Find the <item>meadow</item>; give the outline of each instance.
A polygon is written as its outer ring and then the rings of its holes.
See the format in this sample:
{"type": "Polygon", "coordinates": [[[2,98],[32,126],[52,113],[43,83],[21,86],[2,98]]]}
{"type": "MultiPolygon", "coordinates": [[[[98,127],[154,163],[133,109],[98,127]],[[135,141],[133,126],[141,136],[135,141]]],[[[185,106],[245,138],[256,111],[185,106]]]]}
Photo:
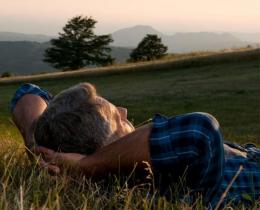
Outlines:
{"type": "MultiPolygon", "coordinates": [[[[70,178],[64,175],[60,177],[52,177],[43,171],[39,173],[36,164],[30,164],[26,156],[21,137],[11,120],[8,104],[16,89],[24,82],[32,82],[48,90],[55,95],[62,90],[80,82],[89,82],[95,85],[99,94],[103,96],[113,103],[127,108],[129,120],[136,126],[152,118],[155,113],[160,113],[169,116],[198,111],[211,113],[217,118],[221,126],[224,139],[241,143],[252,142],[260,145],[260,50],[244,51],[226,55],[213,55],[170,61],[156,62],[129,66],[124,70],[119,67],[96,71],[92,70],[88,72],[66,73],[54,76],[50,75],[21,78],[16,78],[8,80],[0,80],[0,179],[1,183],[0,190],[0,209],[184,209],[191,209],[189,205],[173,200],[168,202],[162,197],[156,198],[148,195],[148,187],[141,185],[130,188],[126,182],[117,177],[112,178],[112,184],[106,186],[100,182],[96,183],[90,180],[70,178]]],[[[194,207],[201,208],[199,199],[194,207]]]]}

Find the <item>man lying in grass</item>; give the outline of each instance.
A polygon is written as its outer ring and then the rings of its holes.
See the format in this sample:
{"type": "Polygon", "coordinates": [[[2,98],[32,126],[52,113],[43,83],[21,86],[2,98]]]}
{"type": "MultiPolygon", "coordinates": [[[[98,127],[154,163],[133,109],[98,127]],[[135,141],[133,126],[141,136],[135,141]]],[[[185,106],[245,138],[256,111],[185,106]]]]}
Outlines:
{"type": "Polygon", "coordinates": [[[152,169],[155,186],[163,195],[171,196],[172,184],[181,183],[188,190],[190,197],[202,195],[205,205],[215,207],[223,200],[227,201],[241,202],[250,196],[254,200],[260,196],[260,165],[256,148],[252,145],[241,148],[237,145],[224,145],[218,122],[212,115],[205,113],[189,113],[168,118],[160,115],[155,115],[152,122],[135,129],[127,119],[127,110],[115,106],[97,94],[95,89],[90,83],[82,83],[62,92],[52,99],[51,95],[46,91],[32,84],[23,85],[17,91],[11,103],[12,112],[14,121],[24,137],[25,143],[28,149],[42,155],[40,164],[52,172],[59,174],[64,167],[69,167],[73,173],[83,174],[87,177],[105,177],[109,173],[116,174],[120,172],[129,173],[134,169],[143,170],[149,163],[152,169]],[[223,193],[228,189],[228,194],[223,193]],[[225,194],[225,199],[220,198],[225,194]]]}
{"type": "Polygon", "coordinates": [[[51,94],[35,85],[31,84],[22,85],[17,91],[11,102],[11,110],[13,115],[13,119],[24,138],[26,147],[31,150],[36,144],[50,148],[56,151],[69,152],[73,152],[83,154],[91,154],[97,149],[108,144],[133,131],[134,127],[127,119],[127,109],[120,107],[115,107],[103,98],[98,96],[94,87],[88,83],[84,83],[66,90],[57,95],[53,100],[51,94]],[[120,124],[116,122],[120,120],[120,124]]]}

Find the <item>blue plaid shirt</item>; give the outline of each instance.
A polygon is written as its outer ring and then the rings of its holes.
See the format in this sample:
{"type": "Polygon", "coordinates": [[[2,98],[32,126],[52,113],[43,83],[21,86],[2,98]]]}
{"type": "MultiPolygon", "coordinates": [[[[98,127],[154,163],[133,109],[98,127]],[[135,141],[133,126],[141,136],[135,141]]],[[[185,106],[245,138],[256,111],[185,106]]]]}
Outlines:
{"type": "Polygon", "coordinates": [[[212,202],[213,206],[217,204],[221,196],[230,183],[233,178],[238,171],[240,166],[243,166],[243,169],[235,180],[230,189],[224,202],[230,202],[237,203],[242,202],[246,204],[252,204],[256,200],[260,198],[260,163],[255,159],[250,158],[249,152],[246,157],[241,156],[237,155],[226,156],[225,161],[225,165],[223,177],[219,190],[216,194],[212,202]]]}
{"type": "MultiPolygon", "coordinates": [[[[251,199],[253,200],[259,198],[260,194],[260,165],[255,158],[249,158],[254,156],[257,150],[251,149],[251,156],[248,151],[248,157],[224,155],[223,141],[218,122],[213,116],[206,113],[191,113],[180,115],[170,118],[165,117],[157,114],[153,119],[153,129],[149,141],[152,165],[154,174],[155,183],[162,193],[168,195],[173,192],[170,187],[172,183],[184,183],[181,188],[185,185],[191,196],[201,194],[206,205],[214,207],[219,201],[221,196],[239,169],[241,164],[244,168],[235,181],[228,193],[224,203],[231,201],[236,202],[246,202],[251,199]]],[[[184,194],[188,192],[183,191],[184,194]]]]}

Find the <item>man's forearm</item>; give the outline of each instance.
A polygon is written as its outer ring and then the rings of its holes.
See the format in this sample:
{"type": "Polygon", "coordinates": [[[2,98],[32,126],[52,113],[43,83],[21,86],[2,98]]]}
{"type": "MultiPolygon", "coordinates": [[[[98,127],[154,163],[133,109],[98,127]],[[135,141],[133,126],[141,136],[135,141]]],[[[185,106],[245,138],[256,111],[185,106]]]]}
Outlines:
{"type": "Polygon", "coordinates": [[[88,177],[100,177],[104,176],[109,173],[131,172],[135,167],[144,169],[145,165],[143,161],[150,163],[149,140],[150,132],[151,134],[152,124],[148,124],[137,129],[133,132],[110,144],[100,149],[92,155],[86,157],[79,161],[78,169],[88,177]]]}

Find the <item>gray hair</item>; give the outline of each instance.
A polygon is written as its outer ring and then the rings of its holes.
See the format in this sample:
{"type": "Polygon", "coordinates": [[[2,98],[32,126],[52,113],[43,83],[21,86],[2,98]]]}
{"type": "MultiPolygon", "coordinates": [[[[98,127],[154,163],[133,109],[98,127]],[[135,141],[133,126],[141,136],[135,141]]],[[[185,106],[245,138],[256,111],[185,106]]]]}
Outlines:
{"type": "Polygon", "coordinates": [[[95,103],[96,94],[96,90],[90,83],[82,83],[63,91],[54,98],[44,112],[39,118],[36,125],[35,134],[34,132],[36,144],[58,151],[65,152],[72,152],[84,154],[91,154],[97,149],[107,144],[111,143],[111,131],[109,123],[103,116],[100,110],[102,105],[95,103]]]}

